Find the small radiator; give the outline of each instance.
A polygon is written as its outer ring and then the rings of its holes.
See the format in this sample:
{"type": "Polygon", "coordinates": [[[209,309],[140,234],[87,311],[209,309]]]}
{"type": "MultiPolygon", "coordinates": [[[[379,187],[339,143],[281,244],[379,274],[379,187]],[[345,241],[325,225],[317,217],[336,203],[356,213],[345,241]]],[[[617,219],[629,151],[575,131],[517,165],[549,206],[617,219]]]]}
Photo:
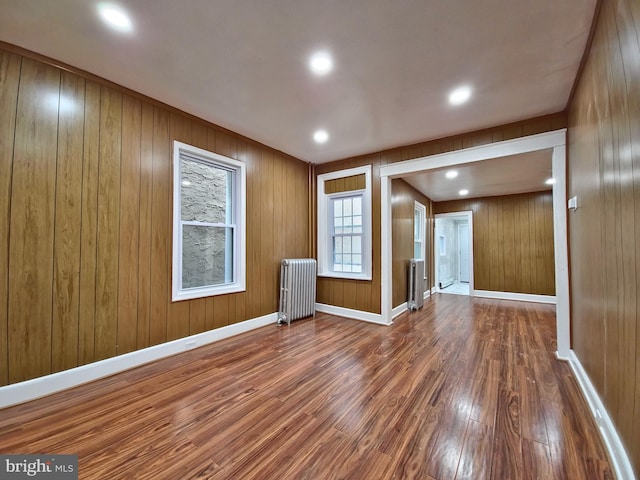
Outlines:
{"type": "Polygon", "coordinates": [[[412,259],[409,262],[409,282],[408,280],[409,287],[407,307],[411,311],[413,311],[423,307],[424,297],[424,260],[412,259]]]}
{"type": "Polygon", "coordinates": [[[316,287],[316,273],[317,265],[315,259],[283,259],[281,263],[280,286],[280,296],[278,318],[278,326],[285,322],[290,325],[291,321],[297,319],[307,317],[315,314],[316,287]]]}

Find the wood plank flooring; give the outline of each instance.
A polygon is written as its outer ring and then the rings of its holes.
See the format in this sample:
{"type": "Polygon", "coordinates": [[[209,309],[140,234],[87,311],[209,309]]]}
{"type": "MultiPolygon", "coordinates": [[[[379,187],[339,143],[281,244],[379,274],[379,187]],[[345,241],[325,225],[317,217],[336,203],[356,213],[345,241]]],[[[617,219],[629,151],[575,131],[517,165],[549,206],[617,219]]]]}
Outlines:
{"type": "Polygon", "coordinates": [[[269,326],[29,403],[0,410],[0,453],[78,453],[80,479],[367,479],[614,479],[604,446],[568,366],[554,358],[555,311],[552,306],[436,294],[421,311],[402,315],[390,328],[322,314],[281,327],[269,326]]]}

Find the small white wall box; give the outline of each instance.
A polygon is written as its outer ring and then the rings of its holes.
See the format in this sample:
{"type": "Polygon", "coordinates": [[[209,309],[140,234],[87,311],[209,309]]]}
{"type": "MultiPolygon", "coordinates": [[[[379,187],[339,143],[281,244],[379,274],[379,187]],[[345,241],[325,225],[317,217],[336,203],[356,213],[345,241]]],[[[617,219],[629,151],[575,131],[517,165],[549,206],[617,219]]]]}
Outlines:
{"type": "Polygon", "coordinates": [[[568,200],[568,209],[573,210],[577,210],[577,196],[574,196],[568,200]]]}

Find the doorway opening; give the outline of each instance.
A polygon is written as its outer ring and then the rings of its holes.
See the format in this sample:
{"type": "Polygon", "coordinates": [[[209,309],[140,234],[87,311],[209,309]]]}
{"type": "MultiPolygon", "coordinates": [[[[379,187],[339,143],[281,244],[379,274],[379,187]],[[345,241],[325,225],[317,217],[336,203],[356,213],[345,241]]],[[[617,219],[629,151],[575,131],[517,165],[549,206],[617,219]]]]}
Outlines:
{"type": "Polygon", "coordinates": [[[435,215],[435,234],[436,244],[434,249],[435,287],[437,292],[464,295],[473,295],[473,266],[472,211],[435,215]]]}

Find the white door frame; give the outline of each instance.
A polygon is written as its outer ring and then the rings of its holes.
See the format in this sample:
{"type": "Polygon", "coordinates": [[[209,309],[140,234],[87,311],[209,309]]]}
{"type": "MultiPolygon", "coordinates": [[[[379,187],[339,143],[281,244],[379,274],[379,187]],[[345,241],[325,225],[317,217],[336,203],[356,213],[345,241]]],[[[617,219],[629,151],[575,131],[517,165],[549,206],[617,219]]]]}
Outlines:
{"type": "Polygon", "coordinates": [[[458,282],[463,282],[461,279],[462,263],[462,254],[463,250],[460,240],[461,236],[460,232],[464,226],[467,231],[467,252],[468,260],[467,275],[470,295],[472,295],[472,289],[471,287],[473,278],[472,275],[473,258],[472,253],[472,248],[473,242],[471,228],[472,222],[468,220],[466,222],[458,223],[457,228],[458,252],[457,250],[458,266],[458,282]]]}
{"type": "MultiPolygon", "coordinates": [[[[473,254],[473,211],[459,211],[457,212],[434,214],[434,224],[436,219],[451,217],[456,218],[465,217],[467,221],[469,230],[468,236],[469,246],[469,296],[474,296],[473,254]]],[[[439,265],[439,253],[437,248],[434,248],[434,264],[435,272],[434,279],[436,292],[440,290],[438,283],[438,273],[437,269],[439,265]]],[[[455,253],[459,256],[459,252],[455,253]]]]}
{"type": "Polygon", "coordinates": [[[391,182],[393,178],[398,178],[414,173],[525,153],[544,150],[552,150],[552,174],[556,181],[553,188],[554,239],[555,257],[557,357],[568,360],[570,349],[570,331],[569,300],[566,195],[566,129],[558,130],[470,148],[380,166],[381,194],[381,313],[383,322],[390,324],[392,320],[392,281],[391,182]]]}

